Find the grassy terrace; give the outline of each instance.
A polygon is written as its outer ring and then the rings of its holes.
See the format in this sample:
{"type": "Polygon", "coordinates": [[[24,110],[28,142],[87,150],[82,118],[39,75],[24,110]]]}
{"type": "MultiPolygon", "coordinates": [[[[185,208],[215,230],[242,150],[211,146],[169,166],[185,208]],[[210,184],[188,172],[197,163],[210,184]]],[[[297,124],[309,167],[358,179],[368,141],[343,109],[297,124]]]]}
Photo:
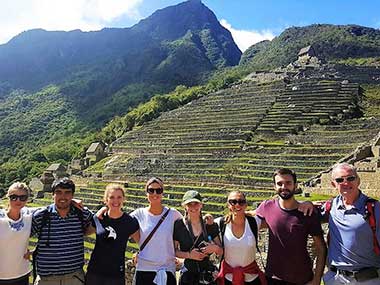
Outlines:
{"type": "Polygon", "coordinates": [[[304,133],[304,127],[310,129],[312,125],[323,119],[329,121],[331,116],[346,112],[353,106],[354,98],[359,93],[357,84],[345,85],[331,81],[317,81],[307,82],[301,81],[286,87],[282,85],[266,85],[262,92],[254,85],[241,88],[233,88],[204,97],[176,110],[169,112],[136,130],[129,133],[113,144],[113,150],[118,157],[108,165],[104,175],[108,178],[128,178],[141,180],[152,175],[159,175],[170,181],[177,181],[181,183],[227,183],[248,185],[268,188],[271,182],[268,177],[276,167],[288,166],[297,171],[301,180],[313,176],[354,150],[358,144],[329,142],[313,143],[313,138],[317,140],[319,133],[304,133]],[[262,135],[272,134],[279,138],[280,143],[255,143],[262,135]],[[290,132],[299,139],[308,139],[301,143],[285,144],[284,141],[290,132]],[[130,154],[127,160],[122,160],[125,154],[130,154]]]}

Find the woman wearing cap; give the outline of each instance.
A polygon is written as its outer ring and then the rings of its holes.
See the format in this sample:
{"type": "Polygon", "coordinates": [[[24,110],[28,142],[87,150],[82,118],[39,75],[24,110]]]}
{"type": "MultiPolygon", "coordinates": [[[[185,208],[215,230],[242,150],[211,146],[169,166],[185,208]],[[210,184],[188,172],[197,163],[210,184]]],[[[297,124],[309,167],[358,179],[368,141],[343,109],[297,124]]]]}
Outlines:
{"type": "Polygon", "coordinates": [[[29,189],[25,183],[16,182],[9,187],[7,195],[9,202],[7,209],[0,209],[0,284],[25,285],[29,284],[28,280],[30,272],[30,266],[27,253],[27,249],[31,228],[32,214],[33,210],[25,207],[29,194],[29,189]]]}
{"type": "Polygon", "coordinates": [[[133,218],[122,210],[124,200],[125,196],[124,189],[121,185],[112,183],[107,185],[104,195],[104,202],[107,207],[107,210],[102,217],[101,221],[95,219],[96,232],[96,244],[91,256],[87,270],[86,279],[86,285],[125,285],[125,252],[127,243],[130,236],[136,239],[139,227],[137,220],[133,218]]]}
{"type": "Polygon", "coordinates": [[[213,277],[210,273],[213,271],[214,267],[208,257],[209,254],[215,253],[222,256],[223,250],[220,243],[218,226],[215,224],[207,226],[207,229],[203,222],[201,210],[203,205],[201,195],[196,191],[191,190],[186,192],[183,197],[182,205],[185,209],[185,217],[176,221],[174,227],[174,233],[173,237],[175,245],[176,256],[180,258],[184,258],[184,265],[182,269],[179,284],[182,285],[193,285],[202,284],[202,283],[206,277],[212,284],[213,277]]]}
{"type": "Polygon", "coordinates": [[[140,234],[139,243],[140,248],[155,227],[162,218],[163,220],[155,232],[147,242],[145,247],[140,251],[137,257],[137,261],[136,272],[134,278],[134,284],[139,285],[176,285],[175,272],[176,268],[175,263],[175,255],[173,243],[173,235],[174,221],[183,217],[177,210],[166,207],[162,205],[162,200],[164,188],[163,181],[159,178],[153,177],[147,181],[145,188],[146,194],[150,205],[146,208],[138,208],[130,214],[137,219],[140,227],[139,234],[140,234]]]}
{"type": "Polygon", "coordinates": [[[259,268],[255,260],[256,252],[256,247],[257,241],[255,237],[257,234],[257,229],[260,228],[261,222],[259,218],[246,216],[245,212],[247,207],[247,202],[244,193],[238,191],[234,191],[229,193],[227,201],[227,205],[229,212],[225,217],[220,220],[219,224],[222,235],[222,242],[224,249],[224,258],[222,259],[220,271],[218,275],[218,285],[228,285],[232,284],[247,285],[265,285],[266,281],[263,273],[259,268]]]}

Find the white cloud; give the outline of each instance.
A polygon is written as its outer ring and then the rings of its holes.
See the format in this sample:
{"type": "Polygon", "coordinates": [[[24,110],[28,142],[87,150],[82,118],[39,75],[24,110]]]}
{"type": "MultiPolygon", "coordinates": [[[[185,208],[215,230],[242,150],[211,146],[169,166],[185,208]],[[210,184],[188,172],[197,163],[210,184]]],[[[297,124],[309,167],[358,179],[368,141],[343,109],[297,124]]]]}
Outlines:
{"type": "Polygon", "coordinates": [[[230,31],[235,42],[238,46],[241,51],[243,52],[252,45],[258,42],[265,40],[272,40],[275,36],[273,32],[269,30],[256,31],[252,30],[239,30],[235,29],[224,19],[223,18],[220,22],[222,26],[229,30],[230,31]]]}
{"type": "Polygon", "coordinates": [[[135,19],[140,19],[141,17],[137,9],[144,0],[15,0],[11,1],[7,0],[0,0],[0,44],[4,43],[23,31],[36,28],[42,28],[48,30],[67,30],[80,29],[84,31],[97,30],[110,25],[111,22],[123,16],[126,16],[135,19]]]}

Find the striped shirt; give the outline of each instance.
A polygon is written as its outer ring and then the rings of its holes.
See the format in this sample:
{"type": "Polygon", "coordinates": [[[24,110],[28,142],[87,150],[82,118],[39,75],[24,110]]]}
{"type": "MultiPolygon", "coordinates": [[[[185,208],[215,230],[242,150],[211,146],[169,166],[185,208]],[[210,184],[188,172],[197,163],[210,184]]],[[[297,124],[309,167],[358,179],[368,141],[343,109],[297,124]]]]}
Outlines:
{"type": "MultiPolygon", "coordinates": [[[[93,214],[87,209],[82,210],[83,219],[80,218],[76,209],[72,205],[68,215],[64,218],[60,217],[56,209],[54,204],[47,207],[50,217],[50,232],[49,229],[49,217],[42,228],[38,243],[39,244],[36,261],[38,275],[44,276],[68,274],[82,269],[84,262],[84,248],[83,227],[87,227],[90,223],[93,214]]],[[[39,235],[43,217],[46,208],[34,212],[32,222],[32,235],[39,235]]]]}

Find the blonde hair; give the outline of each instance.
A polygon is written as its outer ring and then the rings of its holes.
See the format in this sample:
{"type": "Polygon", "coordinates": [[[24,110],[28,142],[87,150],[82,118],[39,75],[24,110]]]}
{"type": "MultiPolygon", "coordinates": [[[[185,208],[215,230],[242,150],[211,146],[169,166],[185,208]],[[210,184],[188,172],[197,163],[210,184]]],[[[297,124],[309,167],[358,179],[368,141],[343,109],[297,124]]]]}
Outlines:
{"type": "MultiPolygon", "coordinates": [[[[233,215],[230,210],[224,217],[224,223],[227,224],[231,222],[232,221],[232,217],[233,215]]],[[[228,197],[232,194],[238,194],[242,195],[245,200],[246,198],[246,197],[244,193],[238,190],[233,190],[235,191],[231,191],[227,196],[227,206],[228,204],[228,197]]]]}
{"type": "Polygon", "coordinates": [[[111,191],[118,190],[122,192],[123,197],[125,197],[125,191],[123,186],[119,184],[115,183],[112,183],[107,185],[104,193],[104,197],[103,198],[104,202],[107,202],[107,199],[111,191]]]}
{"type": "Polygon", "coordinates": [[[27,196],[29,197],[30,193],[30,189],[29,188],[25,183],[21,182],[15,182],[8,188],[7,197],[8,197],[13,194],[19,190],[24,191],[27,196]]]}

